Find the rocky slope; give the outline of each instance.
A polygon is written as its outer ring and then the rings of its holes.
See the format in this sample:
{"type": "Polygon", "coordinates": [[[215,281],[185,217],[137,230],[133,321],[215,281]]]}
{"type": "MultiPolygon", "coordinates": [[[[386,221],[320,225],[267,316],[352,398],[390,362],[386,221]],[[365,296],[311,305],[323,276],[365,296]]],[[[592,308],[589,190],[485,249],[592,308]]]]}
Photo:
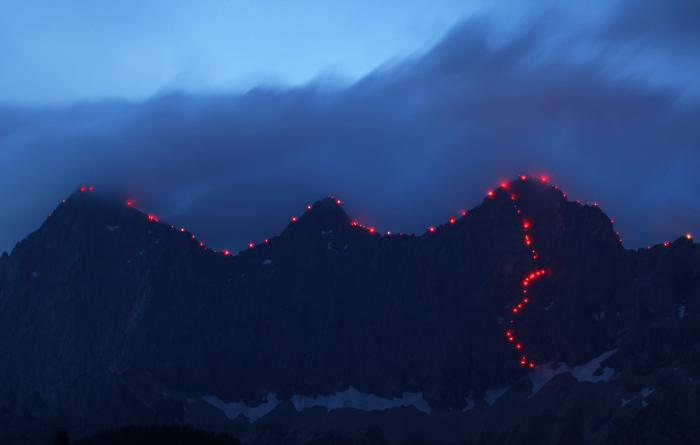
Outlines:
{"type": "Polygon", "coordinates": [[[685,236],[669,244],[636,251],[624,250],[608,217],[599,208],[568,201],[562,192],[537,180],[525,179],[505,184],[470,212],[420,236],[382,236],[353,222],[334,198],[320,200],[276,237],[234,256],[208,250],[192,234],[158,221],[116,199],[93,192],[77,192],[58,207],[40,228],[0,259],[0,378],[0,441],[22,443],[51,436],[60,425],[76,437],[110,427],[149,424],[183,424],[230,433],[254,443],[296,443],[364,437],[362,431],[377,431],[388,443],[418,439],[456,443],[693,443],[700,441],[700,248],[685,236]],[[537,270],[545,273],[524,285],[523,280],[537,270]]]}

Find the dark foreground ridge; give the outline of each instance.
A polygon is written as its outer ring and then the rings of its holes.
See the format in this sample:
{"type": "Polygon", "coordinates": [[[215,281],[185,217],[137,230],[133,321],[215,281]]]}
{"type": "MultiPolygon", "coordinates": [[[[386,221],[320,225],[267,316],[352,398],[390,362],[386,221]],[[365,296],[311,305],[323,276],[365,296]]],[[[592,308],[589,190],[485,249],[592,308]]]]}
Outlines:
{"type": "Polygon", "coordinates": [[[574,203],[544,179],[522,178],[493,189],[479,206],[419,235],[385,235],[350,218],[334,196],[314,203],[277,236],[254,244],[239,254],[213,251],[191,233],[86,187],[60,204],[42,226],[0,260],[0,360],[7,365],[0,369],[0,442],[17,444],[51,437],[60,427],[76,438],[119,426],[176,424],[231,434],[247,443],[314,443],[324,437],[352,441],[375,429],[388,444],[417,440],[447,443],[693,443],[700,440],[700,249],[689,236],[638,251],[625,250],[609,219],[597,206],[574,203]]]}
{"type": "Polygon", "coordinates": [[[224,445],[240,445],[240,441],[227,435],[219,433],[212,433],[180,426],[165,426],[161,427],[127,427],[101,432],[92,436],[71,443],[66,437],[62,438],[60,432],[56,440],[56,445],[98,445],[224,445]]]}

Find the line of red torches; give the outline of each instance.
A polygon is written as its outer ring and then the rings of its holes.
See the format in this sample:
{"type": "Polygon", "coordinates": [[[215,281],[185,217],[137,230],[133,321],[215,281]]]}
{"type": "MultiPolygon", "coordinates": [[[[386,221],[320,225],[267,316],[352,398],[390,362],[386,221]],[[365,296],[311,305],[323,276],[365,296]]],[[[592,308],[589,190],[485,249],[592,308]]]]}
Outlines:
{"type": "MultiPolygon", "coordinates": [[[[366,226],[356,221],[352,221],[351,226],[365,230],[371,234],[379,233],[374,226],[366,226]]],[[[81,185],[78,190],[82,193],[91,192],[95,190],[93,185],[81,185]]],[[[151,213],[146,215],[148,220],[154,222],[160,222],[160,219],[154,214],[151,213]]],[[[529,247],[533,243],[527,232],[524,236],[525,245],[529,247]]],[[[427,233],[432,234],[437,232],[436,226],[428,226],[427,233]]],[[[448,219],[450,225],[455,225],[458,219],[452,216],[448,219]]],[[[545,176],[540,176],[539,179],[541,183],[548,183],[549,179],[545,176]]],[[[227,249],[220,251],[225,257],[231,255],[231,251],[227,249]]],[[[487,192],[487,198],[492,198],[496,195],[492,189],[487,192]]],[[[133,207],[135,203],[130,198],[126,202],[127,207],[133,207]]],[[[508,182],[504,182],[499,185],[504,189],[508,189],[508,182]]],[[[337,205],[342,205],[341,200],[331,196],[337,205]]],[[[209,250],[203,242],[199,241],[199,246],[207,250],[209,250]]],[[[685,238],[689,240],[693,239],[691,233],[686,233],[685,238]]],[[[255,243],[249,241],[248,248],[253,250],[255,243]]],[[[469,213],[463,209],[460,213],[463,218],[469,213]]],[[[537,259],[539,255],[532,249],[533,259],[537,259]]],[[[670,247],[670,242],[666,241],[661,244],[665,247],[670,247]]],[[[290,222],[295,223],[299,220],[293,215],[290,222]]],[[[510,198],[515,202],[517,198],[513,193],[510,198]]],[[[312,204],[307,205],[307,211],[312,210],[312,204]]],[[[527,176],[519,176],[522,181],[526,180],[527,176]]],[[[516,207],[516,212],[521,215],[521,210],[516,207]]],[[[386,235],[392,235],[392,231],[386,231],[386,235]]],[[[270,239],[265,239],[263,243],[268,244],[270,239]]],[[[63,198],[60,203],[65,203],[67,199],[63,198]]],[[[181,233],[187,230],[180,227],[181,233]]],[[[191,235],[193,240],[197,239],[195,235],[191,235]]],[[[524,221],[525,226],[530,224],[526,221],[524,221]]],[[[566,193],[562,193],[563,197],[567,197],[566,193]]],[[[611,224],[614,224],[614,220],[610,219],[611,224]]],[[[593,206],[599,206],[594,201],[593,206]]],[[[558,186],[554,185],[553,187],[558,190],[558,186]]],[[[530,227],[523,227],[526,230],[530,227]]],[[[616,232],[620,241],[619,234],[616,232]]],[[[578,200],[577,203],[582,203],[578,200]]]]}
{"type": "MultiPolygon", "coordinates": [[[[512,316],[517,316],[522,312],[530,301],[529,295],[529,288],[532,282],[546,274],[546,270],[539,268],[527,275],[521,282],[520,286],[522,295],[519,301],[511,309],[512,316]]],[[[515,322],[512,318],[509,323],[511,326],[505,333],[506,340],[513,345],[515,349],[520,355],[519,362],[520,366],[534,369],[536,365],[533,361],[528,359],[524,353],[525,347],[522,342],[516,340],[512,327],[515,322]]],[[[523,244],[530,250],[530,254],[533,261],[538,260],[539,254],[533,246],[533,242],[530,233],[532,226],[531,222],[527,218],[522,218],[523,244]]],[[[512,192],[511,199],[517,215],[522,215],[522,211],[517,204],[517,196],[512,192]]],[[[505,182],[500,184],[500,187],[506,191],[509,187],[509,183],[505,182]]],[[[548,179],[545,175],[539,178],[542,183],[547,183],[548,179]]],[[[520,176],[520,181],[527,181],[527,176],[520,176]]]]}
{"type": "MultiPolygon", "coordinates": [[[[545,269],[537,269],[525,277],[521,283],[522,299],[512,307],[511,311],[514,316],[520,314],[525,307],[530,301],[528,295],[530,284],[547,273],[545,269]]],[[[529,249],[533,261],[538,260],[539,255],[533,247],[533,242],[529,232],[532,224],[527,219],[523,219],[522,224],[524,245],[529,249]]],[[[506,340],[514,345],[516,350],[523,354],[524,346],[522,342],[516,341],[512,328],[505,331],[506,340]]],[[[378,232],[375,227],[363,225],[356,221],[351,221],[351,226],[365,230],[372,235],[378,232]]],[[[526,355],[520,355],[519,364],[523,367],[535,368],[535,361],[528,360],[526,355]]],[[[93,192],[95,188],[91,185],[81,185],[78,190],[82,193],[93,192]]],[[[517,214],[521,216],[522,212],[517,205],[517,197],[514,193],[510,196],[517,214]]],[[[198,246],[206,250],[210,250],[203,242],[198,240],[194,234],[190,234],[192,240],[198,241],[198,246]]],[[[150,213],[146,215],[148,221],[155,222],[161,222],[155,214],[150,213]]],[[[438,230],[435,226],[429,226],[426,233],[433,234],[438,230]]],[[[448,221],[450,225],[455,225],[458,219],[451,215],[448,221]]],[[[499,185],[503,190],[508,190],[510,183],[504,182],[499,185]]],[[[550,180],[545,176],[540,176],[539,181],[546,184],[550,180]]],[[[231,256],[231,250],[225,249],[220,252],[225,256],[231,256]]],[[[487,198],[494,198],[495,192],[490,189],[487,193],[487,198]]],[[[126,201],[126,207],[133,207],[135,203],[130,199],[126,201]]],[[[331,196],[337,205],[342,205],[341,200],[331,196]]],[[[693,239],[691,233],[687,233],[685,237],[688,241],[693,239]]],[[[292,224],[298,222],[298,218],[294,215],[291,219],[292,224]]],[[[670,247],[670,242],[664,241],[662,247],[670,247]]],[[[256,246],[250,241],[247,248],[252,249],[256,246]]],[[[527,181],[527,176],[520,176],[520,181],[527,181]]],[[[466,217],[468,213],[462,209],[461,216],[466,217]]],[[[182,226],[179,231],[184,234],[187,230],[182,226]]],[[[306,211],[311,211],[313,207],[309,204],[306,211]]],[[[268,244],[270,239],[265,239],[263,243],[268,244]]],[[[67,199],[62,199],[60,203],[65,203],[67,199]]],[[[387,231],[386,235],[392,235],[391,231],[387,231]]],[[[514,320],[510,319],[510,324],[514,325],[514,320]]],[[[562,196],[566,199],[567,195],[563,192],[562,196]]],[[[612,218],[609,223],[614,224],[612,218]]],[[[597,207],[597,203],[591,204],[597,207]]],[[[558,186],[553,187],[558,190],[558,186]]]]}
{"type": "MultiPolygon", "coordinates": [[[[357,221],[353,220],[350,225],[364,230],[371,234],[375,234],[379,233],[375,227],[363,225],[357,221]]],[[[90,192],[94,191],[94,186],[80,186],[79,191],[82,192],[90,192]]],[[[147,214],[147,220],[154,222],[160,222],[160,219],[154,214],[147,214]]],[[[432,234],[437,232],[437,228],[434,226],[429,226],[427,229],[427,233],[432,234]]],[[[457,221],[457,217],[451,216],[448,220],[449,225],[455,225],[457,221]]],[[[342,205],[342,200],[339,199],[331,195],[330,198],[334,200],[337,205],[342,205]]],[[[127,207],[133,207],[135,202],[129,198],[126,202],[127,207]]],[[[227,249],[219,251],[225,256],[231,255],[231,251],[227,249]]],[[[292,215],[291,219],[291,223],[295,223],[298,222],[298,217],[292,215]]],[[[465,210],[461,210],[460,215],[465,218],[469,213],[465,210]]],[[[252,250],[255,246],[255,243],[249,241],[248,248],[252,250]]],[[[493,191],[488,191],[487,196],[491,197],[495,196],[493,191]]],[[[310,203],[305,210],[311,211],[313,207],[310,203]]],[[[200,242],[200,246],[208,250],[204,243],[200,242]]],[[[386,235],[392,235],[392,231],[386,231],[386,235]]],[[[180,232],[184,232],[187,230],[180,227],[180,232]]],[[[269,243],[269,239],[265,239],[264,244],[269,243]]],[[[542,177],[544,182],[546,182],[545,177],[542,177]]],[[[197,238],[192,234],[193,239],[197,238]]],[[[65,199],[61,201],[65,204],[65,199]]]]}
{"type": "MultiPolygon", "coordinates": [[[[522,297],[519,302],[512,307],[511,312],[515,316],[521,313],[530,301],[528,294],[530,285],[533,281],[543,276],[547,273],[545,269],[537,269],[522,280],[521,285],[522,297]]],[[[536,365],[523,354],[524,346],[522,342],[516,340],[513,330],[511,328],[505,331],[506,340],[514,345],[515,349],[521,354],[519,361],[520,366],[534,369],[536,365]]],[[[522,219],[523,244],[529,249],[533,261],[538,260],[539,255],[533,246],[532,238],[529,233],[532,225],[528,219],[522,219]]],[[[356,221],[351,221],[351,226],[365,230],[372,235],[378,232],[375,227],[363,225],[356,221]]],[[[510,196],[517,214],[521,216],[522,212],[517,203],[517,197],[514,193],[510,196]]],[[[93,192],[95,188],[91,185],[81,185],[78,190],[82,193],[93,192]]],[[[196,241],[200,247],[206,250],[210,250],[203,242],[198,240],[194,234],[190,234],[192,240],[196,241]]],[[[161,222],[155,214],[150,213],[146,215],[148,221],[155,222],[161,222]]],[[[426,233],[433,234],[438,230],[435,226],[429,226],[426,233]]],[[[452,215],[448,220],[450,225],[456,225],[457,219],[452,215]]],[[[133,207],[136,203],[129,198],[126,202],[126,207],[133,207]]],[[[510,183],[504,182],[499,185],[504,190],[508,190],[510,183]]],[[[539,181],[546,184],[550,180],[545,176],[540,176],[539,181]]],[[[220,252],[225,256],[231,256],[231,250],[225,249],[220,252]]],[[[487,193],[487,198],[494,198],[495,192],[490,189],[487,193]]],[[[343,204],[341,200],[331,196],[338,206],[343,204]]],[[[298,222],[298,218],[294,215],[291,219],[292,224],[298,222]]],[[[465,209],[460,212],[462,217],[466,217],[468,213],[465,209]]],[[[689,240],[693,239],[691,233],[686,233],[685,238],[689,240]]],[[[247,248],[252,249],[256,246],[250,241],[247,248]]],[[[667,241],[661,244],[665,247],[669,247],[671,243],[667,241]]],[[[527,176],[520,176],[520,181],[527,181],[527,176]]],[[[184,234],[187,230],[182,226],[179,231],[184,234]]],[[[311,211],[313,207],[309,204],[306,211],[311,211]]],[[[270,239],[265,239],[263,243],[268,244],[270,239]]],[[[514,325],[514,320],[510,319],[510,325],[514,325]]],[[[65,203],[67,199],[62,199],[60,203],[65,203]]],[[[387,231],[386,235],[392,235],[391,231],[387,231]]],[[[563,192],[563,196],[566,200],[567,195],[563,192]]],[[[614,225],[614,219],[609,221],[614,225]]],[[[597,207],[597,202],[592,204],[597,207]]],[[[552,186],[557,190],[557,186],[552,186]]]]}

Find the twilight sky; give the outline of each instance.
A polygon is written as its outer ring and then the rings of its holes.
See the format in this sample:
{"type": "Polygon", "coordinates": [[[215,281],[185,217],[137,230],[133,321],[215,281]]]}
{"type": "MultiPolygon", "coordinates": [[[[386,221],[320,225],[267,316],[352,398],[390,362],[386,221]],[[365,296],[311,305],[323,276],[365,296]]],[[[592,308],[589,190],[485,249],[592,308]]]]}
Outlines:
{"type": "Polygon", "coordinates": [[[517,175],[547,173],[574,198],[598,202],[615,220],[627,247],[638,247],[700,230],[700,2],[694,0],[540,1],[298,1],[66,1],[5,0],[0,7],[0,249],[7,250],[38,226],[48,212],[80,183],[121,190],[138,201],[138,206],[197,233],[213,247],[237,249],[278,232],[311,201],[333,193],[342,197],[350,214],[383,230],[417,232],[481,201],[486,188],[517,175]]]}

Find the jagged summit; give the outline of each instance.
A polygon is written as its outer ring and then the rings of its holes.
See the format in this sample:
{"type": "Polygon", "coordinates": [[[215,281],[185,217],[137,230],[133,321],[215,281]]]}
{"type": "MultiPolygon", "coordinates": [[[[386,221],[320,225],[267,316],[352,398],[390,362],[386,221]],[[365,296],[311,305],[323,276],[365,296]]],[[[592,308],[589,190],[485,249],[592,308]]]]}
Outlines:
{"type": "Polygon", "coordinates": [[[58,226],[66,229],[80,225],[91,225],[98,226],[102,224],[111,226],[121,223],[132,223],[142,221],[149,218],[133,206],[133,201],[124,199],[120,193],[112,191],[98,191],[90,187],[82,186],[66,198],[62,199],[44,222],[44,226],[58,226]]]}
{"type": "MultiPolygon", "coordinates": [[[[512,218],[511,210],[512,204],[516,199],[520,208],[539,222],[533,231],[543,239],[543,251],[549,251],[556,239],[566,235],[584,242],[592,236],[602,243],[614,241],[618,248],[622,246],[622,240],[614,229],[612,220],[596,205],[586,205],[568,200],[566,193],[550,183],[547,177],[520,176],[510,181],[501,182],[497,187],[487,192],[483,202],[472,210],[457,212],[442,223],[428,226],[420,236],[424,239],[431,239],[432,235],[445,232],[453,227],[463,227],[466,221],[474,219],[473,215],[488,214],[487,221],[512,218]]],[[[153,223],[161,222],[156,215],[143,213],[134,207],[134,202],[123,198],[117,193],[97,191],[92,186],[81,186],[53,211],[40,230],[56,234],[55,230],[72,231],[83,225],[102,225],[112,227],[121,223],[142,227],[143,220],[153,223]]],[[[353,219],[344,211],[341,200],[332,195],[310,204],[299,216],[292,217],[288,226],[280,235],[284,237],[325,233],[332,231],[343,234],[349,227],[376,236],[395,235],[363,224],[353,219]]],[[[208,251],[206,244],[184,229],[170,225],[170,230],[181,231],[194,240],[198,246],[208,251]]],[[[250,242],[247,248],[251,249],[279,238],[273,236],[262,243],[250,242]]],[[[225,248],[219,252],[228,256],[232,253],[225,248]]]]}
{"type": "Polygon", "coordinates": [[[342,207],[342,200],[332,197],[327,197],[308,205],[305,212],[301,215],[292,219],[288,230],[337,230],[345,228],[350,225],[350,219],[342,207]]]}
{"type": "Polygon", "coordinates": [[[44,246],[66,246],[70,244],[80,244],[95,241],[95,235],[109,227],[130,227],[138,220],[137,211],[126,208],[122,202],[110,194],[100,193],[86,189],[82,191],[78,191],[63,199],[49,215],[39,229],[17,244],[16,249],[25,245],[44,246]]]}

